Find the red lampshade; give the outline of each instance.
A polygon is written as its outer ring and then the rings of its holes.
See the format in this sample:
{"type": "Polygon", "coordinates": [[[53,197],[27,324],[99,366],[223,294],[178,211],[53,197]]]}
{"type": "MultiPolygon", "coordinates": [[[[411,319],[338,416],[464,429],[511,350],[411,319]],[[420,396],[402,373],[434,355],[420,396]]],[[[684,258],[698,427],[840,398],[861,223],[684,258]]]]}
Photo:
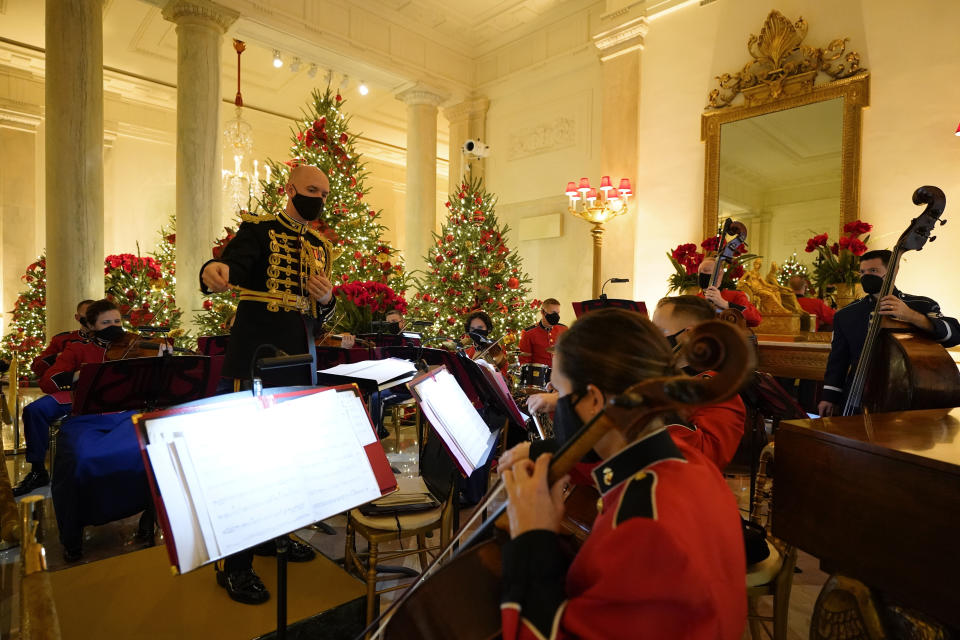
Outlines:
{"type": "Polygon", "coordinates": [[[960,136],[960,126],[959,124],[955,133],[956,136],[960,136]]]}
{"type": "Polygon", "coordinates": [[[585,197],[589,200],[595,200],[597,197],[597,190],[594,188],[590,188],[587,192],[585,197]]]}
{"type": "Polygon", "coordinates": [[[575,182],[572,181],[567,183],[565,194],[570,197],[573,197],[577,195],[577,188],[575,182]]]}
{"type": "Polygon", "coordinates": [[[620,190],[611,187],[611,190],[607,194],[608,200],[620,200],[620,190]]]}
{"type": "Polygon", "coordinates": [[[583,192],[589,191],[591,187],[589,183],[589,178],[584,177],[580,179],[578,191],[583,192]]]}
{"type": "Polygon", "coordinates": [[[613,188],[611,182],[610,176],[603,176],[601,179],[600,191],[607,191],[613,188]]]}
{"type": "Polygon", "coordinates": [[[629,178],[621,178],[619,186],[619,191],[624,195],[628,196],[632,194],[631,184],[629,178]]]}

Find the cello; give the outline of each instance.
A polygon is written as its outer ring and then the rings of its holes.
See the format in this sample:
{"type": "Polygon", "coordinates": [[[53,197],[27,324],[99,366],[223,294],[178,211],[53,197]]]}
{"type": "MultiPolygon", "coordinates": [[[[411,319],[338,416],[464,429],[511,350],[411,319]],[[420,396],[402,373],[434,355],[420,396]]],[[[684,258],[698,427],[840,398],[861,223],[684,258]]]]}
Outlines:
{"type": "Polygon", "coordinates": [[[924,186],[915,190],[911,199],[915,205],[926,205],[924,211],[910,223],[893,248],[881,290],[876,296],[876,303],[842,414],[849,417],[862,409],[871,412],[883,412],[960,406],[960,370],[943,346],[925,336],[910,324],[899,322],[879,313],[880,299],[893,293],[900,260],[904,253],[911,250],[920,251],[928,240],[933,241],[931,234],[937,223],[946,224],[940,217],[945,207],[945,194],[936,186],[924,186]]]}
{"type": "MultiPolygon", "coordinates": [[[[364,635],[376,629],[374,636],[391,640],[438,640],[442,639],[477,640],[499,637],[500,631],[501,535],[488,539],[490,525],[494,523],[502,530],[508,527],[505,514],[506,504],[501,505],[456,552],[450,553],[464,533],[484,512],[489,502],[499,495],[503,485],[500,480],[457,536],[390,607],[364,631],[364,635]],[[448,554],[453,559],[440,566],[448,554]]],[[[604,409],[577,432],[552,459],[548,479],[550,485],[564,475],[586,455],[603,435],[613,428],[625,429],[649,422],[655,415],[687,406],[714,403],[736,394],[754,365],[753,353],[738,330],[728,323],[711,321],[693,328],[690,341],[684,347],[687,360],[697,367],[716,370],[719,375],[709,379],[680,376],[647,379],[632,386],[619,396],[609,398],[604,409]]]]}

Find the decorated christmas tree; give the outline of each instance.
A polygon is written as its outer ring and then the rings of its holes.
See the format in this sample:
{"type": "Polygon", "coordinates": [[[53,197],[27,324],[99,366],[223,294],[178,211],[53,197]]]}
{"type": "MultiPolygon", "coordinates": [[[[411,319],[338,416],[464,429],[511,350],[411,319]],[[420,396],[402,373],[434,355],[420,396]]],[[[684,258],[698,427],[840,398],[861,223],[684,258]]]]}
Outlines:
{"type": "Polygon", "coordinates": [[[30,363],[45,347],[46,297],[45,287],[46,283],[45,276],[46,263],[45,254],[41,254],[36,261],[29,265],[21,279],[26,285],[16,300],[14,309],[7,316],[7,332],[0,346],[0,357],[6,360],[16,357],[21,364],[20,371],[28,374],[30,363]]]}
{"type": "Polygon", "coordinates": [[[495,338],[508,333],[518,333],[536,321],[540,300],[530,301],[529,277],[522,269],[520,256],[506,245],[508,228],[499,226],[494,210],[495,198],[483,188],[482,182],[478,179],[462,183],[446,204],[450,214],[440,234],[434,234],[435,243],[426,256],[429,271],[416,278],[417,292],[411,305],[412,316],[435,323],[425,332],[429,334],[460,335],[463,316],[474,310],[483,310],[491,316],[494,326],[491,333],[495,338]]]}
{"type": "MultiPolygon", "coordinates": [[[[353,281],[385,283],[402,295],[408,286],[402,262],[397,251],[381,239],[387,228],[381,223],[381,212],[365,203],[369,189],[365,184],[368,173],[355,146],[357,135],[349,130],[350,119],[343,109],[345,102],[339,93],[329,87],[323,92],[315,91],[302,120],[297,121],[290,152],[290,159],[284,162],[267,161],[267,178],[260,181],[260,195],[251,202],[251,212],[255,214],[277,214],[286,207],[287,197],[284,191],[291,167],[303,164],[318,166],[329,178],[331,190],[316,228],[333,243],[337,257],[333,264],[333,284],[342,284],[353,281]]],[[[226,333],[226,321],[236,308],[235,296],[231,297],[229,293],[212,296],[205,302],[203,311],[195,317],[204,334],[211,335],[226,333]]],[[[222,249],[231,231],[218,241],[214,251],[222,249]]]]}
{"type": "Polygon", "coordinates": [[[777,282],[783,286],[788,286],[790,278],[794,276],[800,276],[809,280],[809,269],[798,261],[796,252],[794,252],[791,257],[787,258],[783,265],[779,269],[777,275],[777,282]]]}
{"type": "MultiPolygon", "coordinates": [[[[157,249],[150,257],[126,252],[105,257],[104,282],[105,295],[120,307],[124,328],[129,330],[146,325],[170,328],[169,336],[175,338],[189,338],[180,327],[181,311],[175,307],[174,296],[175,278],[174,247],[175,237],[169,225],[160,229],[161,240],[157,249]]],[[[0,355],[7,360],[15,355],[25,366],[20,370],[27,373],[30,363],[45,346],[46,300],[45,256],[41,255],[38,260],[31,264],[21,278],[26,286],[17,299],[10,315],[6,333],[0,346],[0,355]]],[[[184,346],[181,341],[176,346],[184,346]]]]}

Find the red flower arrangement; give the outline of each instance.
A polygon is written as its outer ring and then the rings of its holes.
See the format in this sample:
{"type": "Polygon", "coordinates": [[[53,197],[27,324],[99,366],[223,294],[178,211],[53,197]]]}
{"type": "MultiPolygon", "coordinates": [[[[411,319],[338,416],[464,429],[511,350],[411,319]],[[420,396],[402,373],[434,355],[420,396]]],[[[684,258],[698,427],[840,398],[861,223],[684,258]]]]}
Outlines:
{"type": "Polygon", "coordinates": [[[106,257],[104,271],[105,275],[109,275],[113,269],[119,269],[125,273],[135,276],[143,272],[148,278],[156,280],[163,277],[162,268],[158,261],[151,257],[141,257],[126,253],[125,254],[111,255],[106,257]]]}
{"type": "Polygon", "coordinates": [[[843,227],[843,234],[836,243],[829,244],[829,238],[827,233],[816,235],[808,239],[805,249],[808,253],[818,252],[813,273],[813,284],[822,291],[828,285],[845,284],[852,286],[859,282],[859,259],[868,249],[869,235],[862,239],[862,235],[870,232],[873,228],[871,224],[858,220],[846,223],[843,227]]]}
{"type": "Polygon", "coordinates": [[[407,311],[407,301],[387,285],[379,282],[371,281],[360,282],[356,281],[334,286],[333,295],[338,299],[338,308],[343,318],[336,324],[338,330],[357,334],[371,331],[373,317],[382,318],[387,312],[396,310],[403,314],[407,311]]]}
{"type": "MultiPolygon", "coordinates": [[[[695,243],[687,243],[679,245],[667,254],[675,271],[668,278],[669,291],[681,291],[698,286],[697,275],[700,266],[704,259],[716,253],[718,242],[717,236],[712,236],[703,240],[700,244],[700,251],[695,243]]],[[[735,288],[737,282],[744,274],[744,264],[758,257],[752,254],[747,254],[747,248],[745,244],[739,247],[737,255],[726,268],[720,288],[735,288]]]]}

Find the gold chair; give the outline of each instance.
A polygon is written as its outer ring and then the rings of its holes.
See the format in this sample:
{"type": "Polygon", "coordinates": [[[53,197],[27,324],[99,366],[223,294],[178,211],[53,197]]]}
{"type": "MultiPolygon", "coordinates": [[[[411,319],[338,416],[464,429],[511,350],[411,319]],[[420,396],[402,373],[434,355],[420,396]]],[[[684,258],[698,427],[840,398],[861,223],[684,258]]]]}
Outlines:
{"type": "MultiPolygon", "coordinates": [[[[379,607],[379,595],[408,586],[406,582],[377,590],[378,570],[416,578],[429,564],[430,559],[447,545],[452,536],[454,492],[453,488],[440,507],[420,512],[380,516],[366,516],[357,509],[350,510],[347,521],[344,565],[347,571],[355,573],[366,582],[366,625],[372,621],[379,607]],[[386,543],[416,537],[416,546],[405,550],[382,552],[380,546],[386,543]],[[420,572],[404,567],[388,567],[384,564],[412,555],[419,555],[420,572]],[[367,541],[368,551],[358,552],[356,546],[357,534],[367,541]],[[439,528],[439,544],[428,546],[427,540],[439,528]]],[[[429,493],[421,477],[410,478],[398,478],[400,492],[413,493],[429,493]]]]}
{"type": "Polygon", "coordinates": [[[767,531],[767,543],[771,553],[768,558],[747,568],[746,580],[747,584],[748,616],[751,640],[760,640],[768,635],[775,640],[785,640],[787,636],[787,626],[790,596],[797,557],[797,548],[770,536],[770,521],[773,481],[766,469],[774,460],[774,444],[770,443],[761,451],[750,521],[765,527],[767,531]],[[766,596],[773,596],[773,616],[760,615],[758,611],[760,598],[766,596]],[[772,634],[764,627],[763,622],[772,623],[772,634]]]}
{"type": "Polygon", "coordinates": [[[396,438],[398,445],[400,441],[400,429],[401,425],[413,426],[417,427],[419,442],[419,429],[420,411],[419,406],[412,397],[401,402],[390,405],[390,410],[391,422],[394,426],[396,438]],[[413,419],[404,419],[408,409],[414,409],[414,414],[413,419]]]}

